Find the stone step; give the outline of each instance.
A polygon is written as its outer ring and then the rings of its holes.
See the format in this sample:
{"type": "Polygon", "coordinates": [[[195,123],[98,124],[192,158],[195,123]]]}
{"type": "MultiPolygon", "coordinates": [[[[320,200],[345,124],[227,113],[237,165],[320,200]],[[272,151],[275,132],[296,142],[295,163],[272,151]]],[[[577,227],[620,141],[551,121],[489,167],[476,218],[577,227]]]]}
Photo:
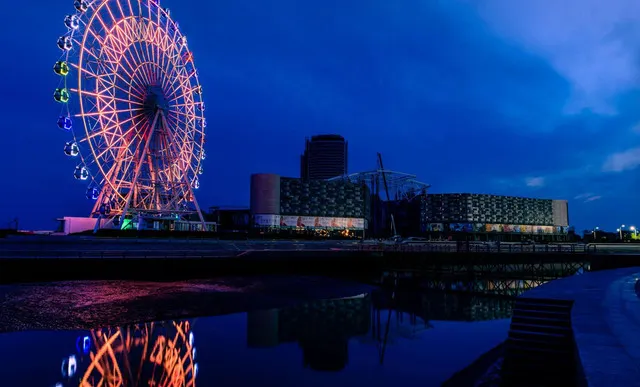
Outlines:
{"type": "Polygon", "coordinates": [[[547,342],[557,343],[562,342],[570,343],[569,344],[573,342],[573,338],[569,335],[560,334],[544,332],[521,331],[519,330],[510,330],[508,333],[508,337],[509,339],[513,338],[531,341],[548,343],[547,342]]]}
{"type": "Polygon", "coordinates": [[[512,324],[540,325],[547,326],[555,326],[570,329],[571,327],[571,323],[570,319],[566,318],[557,318],[537,317],[517,315],[512,316],[512,324]]]}
{"type": "Polygon", "coordinates": [[[569,336],[572,334],[572,330],[570,327],[562,326],[557,326],[538,324],[531,324],[512,322],[510,328],[510,330],[530,332],[537,332],[557,334],[565,336],[569,336]]]}
{"type": "Polygon", "coordinates": [[[571,314],[570,315],[570,310],[538,310],[530,308],[518,308],[516,307],[512,309],[512,316],[520,316],[524,317],[527,316],[545,318],[565,318],[569,319],[571,314]]]}
{"type": "Polygon", "coordinates": [[[537,298],[519,297],[516,301],[517,304],[538,305],[562,306],[567,306],[570,308],[573,304],[573,300],[568,300],[549,298],[537,298]]]}
{"type": "Polygon", "coordinates": [[[525,348],[557,350],[565,350],[572,351],[572,342],[569,340],[536,340],[517,338],[513,337],[509,337],[506,343],[506,348],[514,347],[519,348],[525,348]]]}
{"type": "Polygon", "coordinates": [[[572,306],[572,302],[554,300],[544,299],[537,300],[529,299],[519,299],[515,302],[514,309],[536,310],[541,311],[570,312],[572,306]]]}

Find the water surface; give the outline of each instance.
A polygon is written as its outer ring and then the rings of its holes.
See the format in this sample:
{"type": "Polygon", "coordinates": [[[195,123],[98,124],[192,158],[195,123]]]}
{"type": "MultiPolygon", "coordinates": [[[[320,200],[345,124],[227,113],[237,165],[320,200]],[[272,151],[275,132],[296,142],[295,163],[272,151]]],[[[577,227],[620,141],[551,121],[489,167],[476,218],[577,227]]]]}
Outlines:
{"type": "Polygon", "coordinates": [[[149,283],[105,282],[63,283],[0,288],[1,299],[0,326],[6,332],[0,335],[0,378],[6,385],[35,386],[77,386],[81,384],[96,386],[107,380],[123,386],[171,386],[175,385],[224,386],[264,385],[285,386],[391,386],[397,384],[439,385],[478,357],[505,339],[509,324],[510,300],[437,292],[411,292],[389,293],[369,286],[317,278],[273,278],[235,279],[157,284],[149,283]]]}

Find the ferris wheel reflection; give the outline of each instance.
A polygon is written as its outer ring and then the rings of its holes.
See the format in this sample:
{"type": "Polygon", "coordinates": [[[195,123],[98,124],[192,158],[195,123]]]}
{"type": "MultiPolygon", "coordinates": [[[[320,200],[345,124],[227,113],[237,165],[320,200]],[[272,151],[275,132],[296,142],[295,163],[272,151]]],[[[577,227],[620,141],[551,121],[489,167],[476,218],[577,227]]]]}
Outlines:
{"type": "Polygon", "coordinates": [[[182,321],[156,322],[123,327],[93,330],[77,338],[76,351],[61,361],[61,380],[54,386],[61,387],[80,386],[84,387],[101,386],[117,387],[126,386],[189,387],[195,386],[198,369],[196,358],[195,338],[188,320],[182,321]]]}

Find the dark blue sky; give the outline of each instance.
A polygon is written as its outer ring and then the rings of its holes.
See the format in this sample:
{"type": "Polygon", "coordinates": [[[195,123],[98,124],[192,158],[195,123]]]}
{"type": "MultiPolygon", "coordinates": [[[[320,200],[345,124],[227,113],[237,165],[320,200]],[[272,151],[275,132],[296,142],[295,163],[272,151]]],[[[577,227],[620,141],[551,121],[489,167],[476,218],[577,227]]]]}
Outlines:
{"type": "MultiPolygon", "coordinates": [[[[432,192],[474,192],[570,199],[570,221],[580,230],[598,225],[608,229],[640,222],[640,210],[634,198],[640,185],[636,169],[640,164],[640,124],[638,69],[638,17],[640,5],[624,0],[608,3],[595,0],[542,0],[534,2],[450,0],[428,1],[350,0],[191,1],[165,0],[161,5],[168,6],[186,34],[201,76],[207,107],[207,159],[198,198],[201,205],[248,205],[249,174],[267,171],[296,177],[305,136],[326,132],[339,132],[349,140],[350,172],[374,169],[376,152],[382,152],[387,168],[417,174],[420,180],[433,184],[432,192]]],[[[29,17],[5,17],[5,30],[20,32],[3,42],[3,112],[4,145],[0,160],[4,173],[0,200],[0,228],[17,215],[23,228],[53,228],[52,219],[64,215],[86,216],[91,206],[84,197],[85,185],[72,179],[73,166],[61,151],[67,135],[55,127],[60,108],[51,98],[58,79],[51,69],[59,54],[55,39],[64,32],[63,16],[73,11],[73,1],[31,1],[29,17]]],[[[2,7],[8,15],[22,15],[25,7],[19,2],[9,2],[2,7]]]]}

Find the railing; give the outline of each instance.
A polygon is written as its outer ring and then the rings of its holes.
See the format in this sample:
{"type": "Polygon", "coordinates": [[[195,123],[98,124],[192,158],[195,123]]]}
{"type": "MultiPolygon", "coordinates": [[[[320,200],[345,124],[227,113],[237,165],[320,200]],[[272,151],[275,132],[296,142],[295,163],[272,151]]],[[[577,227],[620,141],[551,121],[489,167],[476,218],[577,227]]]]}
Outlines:
{"type": "Polygon", "coordinates": [[[397,252],[427,252],[460,253],[464,252],[475,253],[577,253],[581,254],[598,252],[595,245],[561,244],[536,245],[524,244],[497,244],[493,245],[487,244],[468,244],[464,243],[445,243],[407,244],[370,244],[364,243],[359,246],[359,250],[364,251],[397,252]]]}
{"type": "Polygon", "coordinates": [[[280,243],[240,244],[230,244],[224,248],[219,247],[206,249],[200,248],[165,249],[161,248],[145,249],[121,249],[115,250],[101,249],[98,245],[88,249],[80,249],[76,247],[72,249],[47,248],[33,249],[26,248],[0,249],[0,258],[94,258],[98,259],[119,258],[202,258],[239,257],[249,253],[272,252],[320,252],[324,251],[330,254],[333,250],[347,251],[392,252],[475,253],[538,253],[542,254],[565,253],[585,254],[599,252],[596,245],[563,244],[536,245],[518,244],[512,244],[450,243],[400,244],[350,243],[321,245],[301,242],[284,245],[280,243]]]}

